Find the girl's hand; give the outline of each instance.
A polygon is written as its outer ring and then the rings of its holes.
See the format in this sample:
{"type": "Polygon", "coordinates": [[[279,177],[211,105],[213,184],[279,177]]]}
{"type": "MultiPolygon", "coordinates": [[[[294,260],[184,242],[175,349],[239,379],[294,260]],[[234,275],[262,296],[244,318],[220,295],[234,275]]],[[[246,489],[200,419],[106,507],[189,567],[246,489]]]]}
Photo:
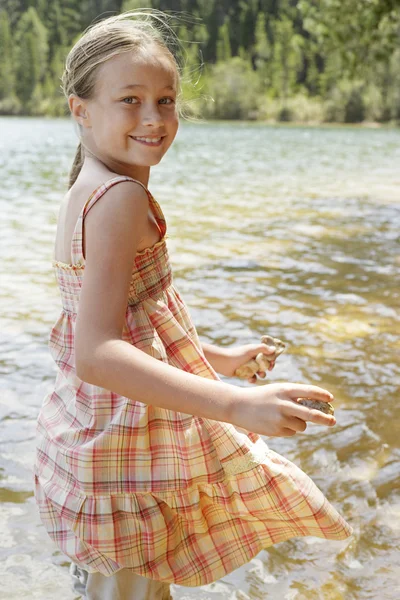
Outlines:
{"type": "MultiPolygon", "coordinates": [[[[234,376],[236,369],[253,359],[260,353],[267,355],[274,355],[275,349],[273,346],[268,346],[265,344],[260,343],[258,344],[253,344],[243,345],[231,348],[224,348],[224,372],[220,373],[230,378],[234,376]]],[[[257,383],[257,375],[262,378],[266,377],[266,371],[256,371],[258,372],[247,380],[251,383],[257,383]]]]}
{"type": "Polygon", "coordinates": [[[334,399],[329,392],[317,386],[289,383],[274,383],[251,389],[237,388],[237,400],[234,405],[229,422],[238,427],[248,431],[271,437],[285,437],[292,436],[299,432],[305,431],[308,421],[322,425],[331,426],[337,424],[334,416],[325,414],[318,410],[308,408],[297,403],[297,398],[308,398],[321,401],[330,402],[334,399]]]}

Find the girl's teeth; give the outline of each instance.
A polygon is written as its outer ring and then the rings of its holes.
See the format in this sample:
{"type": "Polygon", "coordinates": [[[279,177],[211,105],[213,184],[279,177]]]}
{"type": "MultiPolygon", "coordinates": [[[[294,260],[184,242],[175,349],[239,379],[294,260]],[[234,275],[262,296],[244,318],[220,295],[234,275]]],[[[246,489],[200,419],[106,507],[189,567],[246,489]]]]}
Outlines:
{"type": "Polygon", "coordinates": [[[152,138],[136,137],[135,139],[139,140],[140,141],[144,141],[148,143],[156,143],[160,141],[161,139],[161,137],[156,138],[152,138]]]}

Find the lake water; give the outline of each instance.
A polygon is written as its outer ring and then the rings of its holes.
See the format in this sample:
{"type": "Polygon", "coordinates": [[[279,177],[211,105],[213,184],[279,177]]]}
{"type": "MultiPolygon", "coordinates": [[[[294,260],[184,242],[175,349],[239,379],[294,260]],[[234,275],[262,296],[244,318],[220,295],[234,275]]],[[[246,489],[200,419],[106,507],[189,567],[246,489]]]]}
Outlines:
{"type": "MultiPolygon", "coordinates": [[[[328,542],[315,538],[294,539],[261,552],[255,559],[220,581],[202,588],[171,587],[175,600],[391,600],[400,599],[400,430],[399,407],[400,359],[400,169],[400,131],[383,129],[275,127],[256,124],[183,124],[176,141],[162,163],[153,170],[149,187],[164,209],[169,227],[169,246],[177,286],[185,298],[202,339],[222,345],[254,342],[267,332],[288,342],[288,351],[281,356],[270,379],[311,382],[325,386],[335,394],[337,427],[327,429],[313,425],[295,438],[270,439],[268,444],[304,469],[354,527],[354,536],[343,542],[328,542]]],[[[40,524],[32,492],[35,422],[43,396],[51,389],[56,371],[47,349],[47,337],[61,307],[51,263],[57,215],[77,140],[70,120],[20,119],[0,118],[1,207],[0,294],[0,599],[74,600],[69,584],[68,561],[58,552],[40,524]]]]}

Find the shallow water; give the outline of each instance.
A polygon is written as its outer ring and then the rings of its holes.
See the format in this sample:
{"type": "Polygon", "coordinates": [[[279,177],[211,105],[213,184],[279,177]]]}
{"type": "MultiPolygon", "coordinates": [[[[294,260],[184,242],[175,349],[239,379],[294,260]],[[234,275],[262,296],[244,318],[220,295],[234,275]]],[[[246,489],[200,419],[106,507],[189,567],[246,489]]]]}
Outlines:
{"type": "MultiPolygon", "coordinates": [[[[150,187],[162,206],[169,226],[169,247],[177,285],[188,304],[202,340],[224,345],[253,342],[267,332],[290,343],[269,379],[308,381],[328,387],[336,396],[337,427],[330,429],[310,425],[306,433],[291,439],[271,439],[268,444],[303,468],[356,529],[353,537],[343,542],[328,542],[315,538],[294,539],[263,551],[248,564],[214,584],[200,588],[171,587],[174,600],[256,600],[394,600],[400,598],[400,429],[398,413],[400,361],[399,291],[400,251],[400,131],[379,129],[272,127],[255,124],[216,123],[183,125],[175,143],[159,167],[153,170],[150,187]]],[[[56,373],[47,349],[47,337],[61,307],[51,265],[56,218],[77,139],[69,120],[19,119],[0,118],[1,211],[0,294],[0,599],[73,600],[67,569],[68,562],[56,550],[39,521],[32,493],[35,422],[43,396],[50,390],[56,373]]]]}

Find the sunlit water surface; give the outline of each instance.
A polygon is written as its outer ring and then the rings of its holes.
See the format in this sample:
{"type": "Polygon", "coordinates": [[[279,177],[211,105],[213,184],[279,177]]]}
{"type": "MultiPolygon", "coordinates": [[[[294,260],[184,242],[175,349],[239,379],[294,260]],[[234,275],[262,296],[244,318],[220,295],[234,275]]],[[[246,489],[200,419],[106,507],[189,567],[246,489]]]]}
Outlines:
{"type": "MultiPolygon", "coordinates": [[[[256,342],[265,331],[289,343],[270,379],[312,382],[328,387],[336,396],[337,427],[330,429],[310,425],[306,433],[290,439],[271,439],[268,444],[303,468],[356,529],[353,537],[343,542],[328,542],[315,538],[294,539],[261,552],[255,559],[220,581],[202,588],[171,587],[174,599],[375,600],[400,599],[400,521],[399,318],[400,132],[395,130],[275,127],[252,124],[184,124],[166,158],[152,173],[150,187],[163,208],[169,227],[169,246],[177,286],[186,299],[202,339],[222,345],[256,342]]],[[[77,140],[69,120],[17,119],[1,118],[0,123],[1,207],[0,368],[0,599],[74,600],[69,585],[68,562],[56,549],[40,523],[32,492],[35,422],[42,399],[54,383],[55,369],[47,349],[47,337],[61,307],[51,263],[57,215],[77,140]]]]}

